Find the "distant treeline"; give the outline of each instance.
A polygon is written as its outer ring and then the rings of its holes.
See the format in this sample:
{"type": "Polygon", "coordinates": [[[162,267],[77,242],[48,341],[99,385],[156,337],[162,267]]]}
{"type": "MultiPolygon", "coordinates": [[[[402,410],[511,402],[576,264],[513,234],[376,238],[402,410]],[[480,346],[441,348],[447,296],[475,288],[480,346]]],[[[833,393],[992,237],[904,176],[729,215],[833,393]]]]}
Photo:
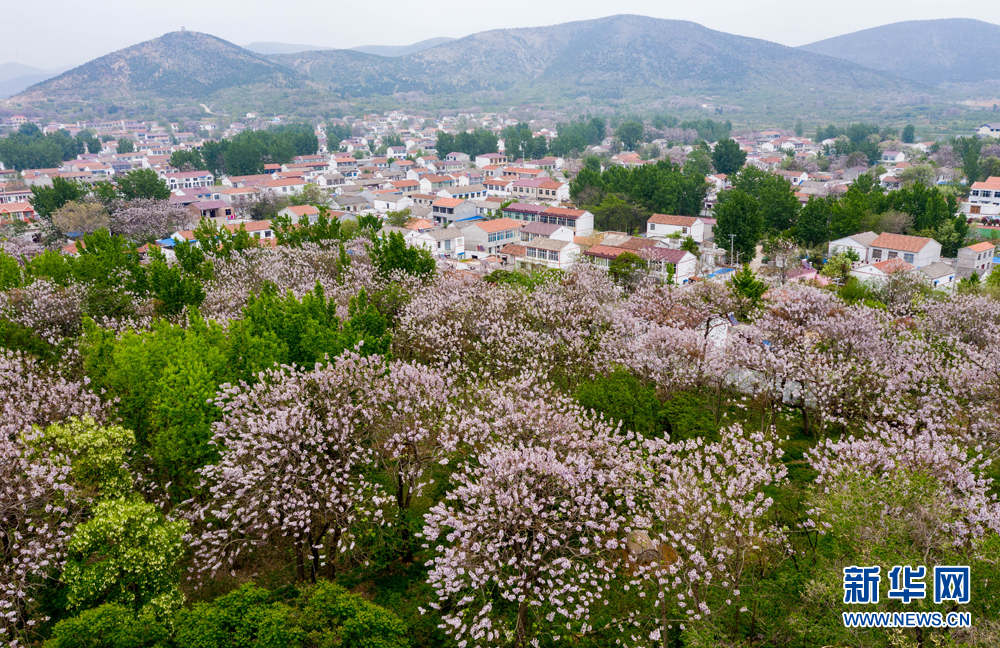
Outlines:
{"type": "Polygon", "coordinates": [[[7,138],[0,138],[0,160],[7,169],[23,170],[37,168],[53,168],[60,167],[63,161],[75,159],[78,155],[88,152],[97,154],[101,149],[101,142],[88,131],[81,131],[74,137],[64,130],[59,130],[54,133],[44,134],[38,126],[27,122],[7,138]]]}
{"type": "Polygon", "coordinates": [[[496,134],[486,129],[476,129],[471,132],[461,132],[455,135],[443,132],[438,133],[436,148],[438,155],[443,157],[453,152],[461,152],[473,157],[489,153],[496,153],[498,149],[498,138],[496,134]]]}
{"type": "Polygon", "coordinates": [[[263,174],[265,164],[286,164],[296,156],[312,155],[318,151],[319,143],[312,126],[305,122],[271,127],[267,130],[244,131],[232,139],[205,142],[200,151],[195,150],[174,152],[170,160],[171,167],[183,168],[187,165],[194,170],[209,170],[217,176],[222,175],[237,176],[263,174]]]}

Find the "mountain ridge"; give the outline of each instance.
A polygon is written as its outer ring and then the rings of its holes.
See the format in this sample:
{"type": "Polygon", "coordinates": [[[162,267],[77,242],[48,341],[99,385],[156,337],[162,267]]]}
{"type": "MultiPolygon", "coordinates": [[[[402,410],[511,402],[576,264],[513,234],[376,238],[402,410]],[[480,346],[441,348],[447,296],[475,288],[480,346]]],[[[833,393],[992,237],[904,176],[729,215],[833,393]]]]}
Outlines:
{"type": "Polygon", "coordinates": [[[124,99],[147,92],[163,97],[203,97],[227,88],[262,84],[280,87],[297,87],[308,81],[297,73],[215,36],[192,31],[178,31],[104,55],[33,86],[14,98],[27,102],[51,98],[73,100],[102,99],[124,99]]]}
{"type": "Polygon", "coordinates": [[[945,83],[970,83],[1000,79],[1000,25],[974,19],[952,18],[948,19],[905,21],[866,29],[800,46],[798,49],[846,61],[929,85],[939,85],[945,83]]]}

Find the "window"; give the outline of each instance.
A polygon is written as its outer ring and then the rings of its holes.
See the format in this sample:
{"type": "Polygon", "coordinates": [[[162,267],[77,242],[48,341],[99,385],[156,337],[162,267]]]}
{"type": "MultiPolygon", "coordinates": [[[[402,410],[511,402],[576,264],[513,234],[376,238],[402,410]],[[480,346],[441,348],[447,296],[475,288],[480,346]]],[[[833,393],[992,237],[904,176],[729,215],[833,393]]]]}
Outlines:
{"type": "Polygon", "coordinates": [[[872,258],[876,260],[881,260],[882,256],[882,250],[880,249],[873,249],[872,252],[872,258]]]}
{"type": "Polygon", "coordinates": [[[897,258],[898,254],[897,252],[893,251],[889,251],[888,254],[888,259],[892,259],[897,258]]]}
{"type": "Polygon", "coordinates": [[[548,251],[548,260],[558,262],[559,260],[559,255],[557,251],[548,251]]]}
{"type": "Polygon", "coordinates": [[[654,224],[650,224],[650,229],[651,231],[655,231],[656,227],[656,225],[654,224]]]}
{"type": "Polygon", "coordinates": [[[908,254],[904,254],[904,261],[912,264],[914,261],[914,255],[912,254],[906,253],[908,254]]]}

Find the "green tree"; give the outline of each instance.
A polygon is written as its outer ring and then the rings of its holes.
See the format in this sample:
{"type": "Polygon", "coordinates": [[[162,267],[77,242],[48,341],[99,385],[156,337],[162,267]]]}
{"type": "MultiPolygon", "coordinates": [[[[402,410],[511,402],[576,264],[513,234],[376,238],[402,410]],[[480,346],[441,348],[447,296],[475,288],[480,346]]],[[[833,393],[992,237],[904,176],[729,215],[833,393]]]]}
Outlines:
{"type": "Polygon", "coordinates": [[[120,138],[117,142],[116,152],[121,154],[124,153],[131,153],[135,151],[134,145],[131,139],[127,138],[120,138]]]}
{"type": "Polygon", "coordinates": [[[48,426],[32,444],[44,452],[58,451],[58,455],[71,457],[70,468],[73,482],[84,492],[95,498],[115,499],[126,496],[133,489],[133,477],[125,465],[126,459],[135,442],[135,436],[132,431],[116,425],[102,426],[90,417],[68,419],[61,423],[48,426]]]}
{"type": "Polygon", "coordinates": [[[94,509],[92,518],[76,527],[68,544],[68,559],[61,578],[67,585],[67,599],[71,608],[84,609],[106,603],[118,603],[138,612],[148,605],[155,611],[172,611],[182,603],[183,597],[177,588],[180,575],[179,562],[184,552],[183,536],[189,527],[187,521],[167,521],[154,505],[145,502],[137,495],[129,497],[102,500],[94,509]]]}
{"type": "Polygon", "coordinates": [[[962,168],[967,180],[967,187],[971,187],[972,183],[982,180],[980,165],[980,155],[982,148],[982,141],[976,137],[960,137],[955,140],[953,148],[954,152],[962,161],[962,168]]]}
{"type": "Polygon", "coordinates": [[[397,211],[388,212],[385,217],[385,222],[390,225],[400,227],[405,226],[411,219],[411,212],[410,208],[405,208],[405,209],[397,211]]]}
{"type": "Polygon", "coordinates": [[[207,170],[208,166],[200,153],[196,150],[179,150],[172,153],[169,162],[170,166],[179,169],[189,166],[192,170],[207,170]]]}
{"type": "Polygon", "coordinates": [[[712,173],[712,155],[703,149],[699,148],[691,152],[688,156],[684,166],[684,172],[688,175],[694,175],[702,177],[712,173]]]}
{"type": "Polygon", "coordinates": [[[577,389],[577,399],[582,406],[614,420],[621,421],[625,430],[636,433],[648,438],[662,437],[667,423],[666,412],[656,395],[655,387],[644,384],[629,372],[622,370],[617,370],[607,376],[602,376],[583,382],[577,389]]]}
{"type": "Polygon", "coordinates": [[[799,203],[789,182],[781,177],[752,166],[746,166],[732,178],[733,190],[744,192],[756,200],[762,216],[764,230],[771,233],[783,232],[791,227],[796,221],[800,207],[799,203]]]}
{"type": "Polygon", "coordinates": [[[904,143],[910,144],[914,143],[915,139],[915,126],[911,124],[907,124],[903,129],[901,135],[901,141],[904,143]]]}
{"type": "Polygon", "coordinates": [[[55,625],[50,639],[44,643],[45,648],[162,648],[168,644],[168,630],[156,618],[151,610],[137,617],[132,610],[119,604],[106,604],[99,607],[81,612],[78,616],[63,620],[55,625]]]}
{"type": "Polygon", "coordinates": [[[66,180],[60,177],[55,177],[52,182],[52,186],[36,185],[31,186],[32,197],[29,201],[33,209],[39,217],[50,221],[53,214],[69,202],[80,200],[84,195],[84,190],[78,183],[66,180]]]}
{"type": "Polygon", "coordinates": [[[730,290],[734,295],[743,299],[745,304],[740,313],[741,317],[745,318],[757,308],[768,289],[767,283],[759,279],[747,263],[742,268],[734,274],[730,282],[730,290]]]}
{"type": "Polygon", "coordinates": [[[844,253],[838,253],[830,258],[821,269],[821,274],[836,281],[841,285],[845,285],[849,278],[853,266],[853,262],[849,255],[844,253]]]}
{"type": "Polygon", "coordinates": [[[737,189],[733,189],[722,193],[714,212],[717,222],[715,228],[715,238],[719,245],[730,251],[736,258],[730,259],[730,263],[747,262],[756,257],[756,247],[762,236],[764,224],[759,204],[750,194],[737,189]]]}
{"type": "Polygon", "coordinates": [[[645,130],[642,122],[635,120],[628,120],[621,123],[615,131],[615,134],[622,143],[623,148],[629,151],[633,151],[638,144],[644,141],[645,130]]]}
{"type": "Polygon", "coordinates": [[[633,289],[649,267],[648,262],[631,252],[624,252],[611,261],[609,268],[609,274],[617,283],[628,290],[633,289]]]}
{"type": "Polygon", "coordinates": [[[738,143],[732,139],[724,139],[715,144],[712,154],[712,162],[716,172],[729,175],[737,172],[742,168],[746,161],[747,153],[741,149],[738,143]]]}
{"type": "Polygon", "coordinates": [[[836,203],[835,199],[810,196],[809,200],[801,209],[798,216],[795,230],[799,241],[808,246],[816,246],[829,240],[829,233],[830,223],[833,212],[833,207],[836,203]]]}
{"type": "Polygon", "coordinates": [[[700,253],[700,249],[698,243],[689,234],[683,241],[680,249],[690,252],[697,257],[700,253]]]}
{"type": "Polygon", "coordinates": [[[798,118],[795,123],[794,128],[795,135],[798,137],[803,137],[805,130],[803,122],[801,118],[798,118]]]}
{"type": "Polygon", "coordinates": [[[384,237],[376,237],[368,250],[373,264],[378,274],[384,278],[389,278],[394,271],[400,271],[427,280],[433,277],[436,271],[436,265],[429,251],[425,249],[407,245],[402,235],[397,232],[393,232],[384,237]]]}
{"type": "Polygon", "coordinates": [[[124,200],[146,199],[167,200],[171,194],[169,187],[166,182],[152,169],[140,169],[127,172],[118,182],[118,190],[124,200]]]}

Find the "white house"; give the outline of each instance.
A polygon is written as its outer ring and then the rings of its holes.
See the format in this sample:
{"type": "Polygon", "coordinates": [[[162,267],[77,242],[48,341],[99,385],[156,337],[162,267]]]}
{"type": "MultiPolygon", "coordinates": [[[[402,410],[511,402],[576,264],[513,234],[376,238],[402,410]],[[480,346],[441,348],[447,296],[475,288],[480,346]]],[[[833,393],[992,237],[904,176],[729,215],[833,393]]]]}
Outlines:
{"type": "Polygon", "coordinates": [[[984,124],[977,129],[977,135],[982,136],[987,136],[995,138],[1000,138],[1000,124],[984,124]]]}
{"type": "Polygon", "coordinates": [[[574,237],[573,230],[565,226],[550,223],[528,222],[520,231],[522,243],[527,243],[538,237],[550,238],[555,240],[568,241],[572,242],[574,237]]]}
{"type": "Polygon", "coordinates": [[[898,272],[909,272],[915,270],[912,265],[898,258],[894,258],[873,263],[866,263],[852,270],[850,275],[862,281],[883,280],[887,278],[891,275],[898,272]]]}
{"type": "Polygon", "coordinates": [[[993,271],[993,262],[996,252],[996,244],[985,241],[961,248],[957,252],[958,273],[960,278],[967,278],[974,272],[983,279],[993,271]]]}
{"type": "Polygon", "coordinates": [[[956,267],[950,264],[939,261],[923,267],[918,270],[927,277],[928,282],[936,289],[948,290],[954,287],[958,280],[956,267]]]}
{"type": "Polygon", "coordinates": [[[986,181],[974,182],[970,190],[969,198],[963,205],[963,212],[969,216],[995,216],[1000,215],[1000,177],[990,177],[986,181]]]}
{"type": "Polygon", "coordinates": [[[425,233],[435,240],[436,245],[431,251],[433,255],[442,258],[449,258],[454,259],[464,257],[465,251],[465,237],[461,229],[453,226],[444,228],[427,230],[425,233]]]}
{"type": "Polygon", "coordinates": [[[869,245],[867,262],[874,263],[899,258],[916,268],[920,268],[940,260],[941,250],[941,243],[929,238],[886,233],[882,233],[869,245]]]}
{"type": "Polygon", "coordinates": [[[900,151],[883,151],[881,158],[882,163],[899,163],[905,161],[905,154],[900,151]]]}
{"type": "Polygon", "coordinates": [[[691,236],[696,242],[701,243],[705,241],[705,224],[701,218],[695,217],[658,214],[653,214],[647,221],[647,231],[646,235],[648,238],[667,237],[674,235],[691,236]]]}
{"type": "Polygon", "coordinates": [[[526,253],[515,262],[519,265],[543,265],[549,268],[562,269],[568,268],[575,263],[580,252],[580,246],[571,241],[559,240],[543,237],[539,237],[523,244],[526,253]]]}
{"type": "Polygon", "coordinates": [[[838,239],[830,242],[828,248],[828,253],[830,257],[850,249],[854,250],[861,261],[867,261],[868,255],[868,249],[872,242],[878,238],[878,234],[869,231],[838,239]]]}
{"type": "Polygon", "coordinates": [[[466,252],[473,258],[483,258],[488,255],[496,254],[507,243],[518,243],[520,239],[519,232],[524,223],[508,218],[499,218],[499,219],[461,223],[465,239],[466,252]]]}

